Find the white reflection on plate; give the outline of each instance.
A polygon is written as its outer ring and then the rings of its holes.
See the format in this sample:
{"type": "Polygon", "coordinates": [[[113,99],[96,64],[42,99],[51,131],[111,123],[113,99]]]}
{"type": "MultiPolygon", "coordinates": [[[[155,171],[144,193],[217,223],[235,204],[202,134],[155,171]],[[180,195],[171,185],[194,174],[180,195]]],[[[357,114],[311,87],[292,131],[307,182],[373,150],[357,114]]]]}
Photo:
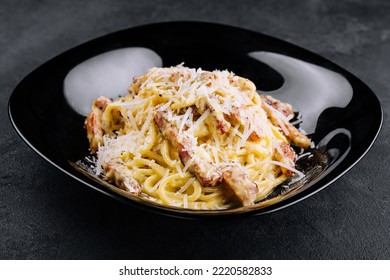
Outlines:
{"type": "Polygon", "coordinates": [[[162,60],[160,56],[150,49],[138,47],[122,48],[104,53],[91,58],[83,62],[72,69],[65,78],[64,83],[64,95],[69,105],[78,113],[85,116],[90,112],[93,100],[101,96],[105,96],[113,99],[118,97],[128,95],[127,89],[132,83],[133,77],[145,74],[151,67],[162,67],[162,60]]]}
{"type": "Polygon", "coordinates": [[[281,88],[271,91],[263,92],[263,94],[271,95],[285,102],[292,104],[293,108],[302,113],[302,121],[301,128],[309,134],[314,132],[319,116],[324,110],[330,107],[337,107],[344,108],[352,100],[353,92],[351,85],[345,77],[337,73],[322,67],[280,54],[260,51],[261,52],[252,52],[247,55],[266,64],[281,74],[284,79],[284,83],[281,88]]]}

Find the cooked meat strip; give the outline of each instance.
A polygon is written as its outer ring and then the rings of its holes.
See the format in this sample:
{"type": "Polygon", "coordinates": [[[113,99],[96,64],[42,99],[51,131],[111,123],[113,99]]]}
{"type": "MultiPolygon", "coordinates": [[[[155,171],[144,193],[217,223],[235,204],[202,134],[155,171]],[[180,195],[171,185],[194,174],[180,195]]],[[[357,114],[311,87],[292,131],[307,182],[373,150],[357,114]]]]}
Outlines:
{"type": "Polygon", "coordinates": [[[210,111],[210,113],[212,117],[213,124],[221,134],[224,134],[229,131],[231,125],[225,118],[223,111],[219,102],[218,98],[208,96],[203,98],[202,99],[197,105],[196,109],[198,113],[203,114],[208,108],[210,111]]]}
{"type": "Polygon", "coordinates": [[[222,181],[222,172],[209,161],[207,157],[209,157],[207,153],[203,149],[198,147],[186,133],[179,133],[179,128],[172,122],[168,121],[166,112],[157,111],[155,115],[154,120],[158,128],[164,137],[166,139],[171,142],[173,146],[177,149],[183,165],[189,164],[188,170],[196,175],[200,182],[205,186],[214,186],[222,181]],[[201,156],[206,157],[202,160],[201,156]]]}
{"type": "Polygon", "coordinates": [[[137,195],[141,193],[142,188],[140,183],[134,179],[132,172],[129,168],[119,161],[113,161],[106,163],[103,167],[106,173],[106,178],[114,183],[119,187],[124,190],[132,194],[137,195]]]}
{"type": "Polygon", "coordinates": [[[103,145],[103,136],[104,132],[102,124],[102,120],[103,112],[109,103],[113,102],[106,97],[102,96],[93,101],[92,109],[90,113],[87,117],[85,121],[84,125],[87,131],[87,135],[90,145],[90,149],[92,154],[96,153],[99,143],[103,145]]]}
{"type": "Polygon", "coordinates": [[[284,133],[282,126],[286,128],[288,132],[285,136],[287,137],[299,147],[306,148],[310,147],[311,143],[310,139],[306,135],[301,132],[294,126],[288,121],[287,117],[293,114],[292,108],[290,104],[284,103],[269,96],[261,96],[262,100],[262,106],[266,113],[272,124],[278,127],[282,128],[282,132],[284,133]]]}
{"type": "Polygon", "coordinates": [[[253,130],[249,137],[250,140],[255,141],[260,140],[262,137],[262,129],[259,118],[256,118],[256,112],[254,107],[250,107],[242,106],[241,107],[233,106],[231,110],[230,118],[231,116],[231,118],[234,122],[245,126],[245,124],[249,123],[251,127],[252,131],[253,130]]]}
{"type": "Polygon", "coordinates": [[[256,183],[252,182],[248,177],[244,171],[237,167],[233,167],[223,173],[224,184],[229,187],[233,191],[235,195],[242,204],[244,206],[250,206],[254,204],[258,190],[256,183]]]}
{"type": "Polygon", "coordinates": [[[290,104],[282,102],[281,101],[276,99],[271,96],[267,95],[260,95],[262,101],[271,106],[275,109],[279,111],[281,113],[286,117],[288,118],[293,116],[294,114],[292,107],[290,104]]]}
{"type": "MultiPolygon", "coordinates": [[[[293,168],[295,168],[295,153],[291,146],[283,142],[279,144],[279,148],[275,148],[275,154],[276,160],[293,168]]],[[[283,174],[287,175],[288,176],[292,176],[293,174],[294,173],[290,170],[283,167],[281,167],[283,174]]]]}

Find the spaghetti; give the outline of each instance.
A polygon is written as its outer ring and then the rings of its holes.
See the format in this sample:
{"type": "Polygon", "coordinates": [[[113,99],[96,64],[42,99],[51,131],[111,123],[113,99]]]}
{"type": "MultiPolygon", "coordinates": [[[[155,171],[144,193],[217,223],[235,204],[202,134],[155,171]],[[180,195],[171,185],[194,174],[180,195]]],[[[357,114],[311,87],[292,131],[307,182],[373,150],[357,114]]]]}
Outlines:
{"type": "Polygon", "coordinates": [[[295,174],[303,176],[295,167],[296,155],[290,144],[292,142],[299,147],[308,148],[311,143],[307,137],[290,123],[293,113],[291,106],[269,96],[261,96],[257,94],[255,85],[247,79],[235,75],[228,71],[206,71],[179,66],[168,68],[153,68],[143,76],[134,78],[133,83],[129,88],[129,94],[113,101],[103,96],[94,101],[91,112],[87,117],[85,122],[91,153],[97,153],[97,174],[104,175],[106,179],[132,194],[144,197],[165,205],[194,209],[225,209],[241,205],[248,206],[265,197],[278,185],[295,174]]]}

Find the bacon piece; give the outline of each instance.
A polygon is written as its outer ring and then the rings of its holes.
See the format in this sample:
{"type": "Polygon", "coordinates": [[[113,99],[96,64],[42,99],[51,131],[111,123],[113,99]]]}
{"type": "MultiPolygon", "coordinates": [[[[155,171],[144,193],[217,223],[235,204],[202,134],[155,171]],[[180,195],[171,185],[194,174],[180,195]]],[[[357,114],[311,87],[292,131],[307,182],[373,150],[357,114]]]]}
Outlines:
{"type": "Polygon", "coordinates": [[[217,106],[210,104],[212,103],[207,103],[207,105],[211,111],[211,115],[213,119],[215,126],[221,134],[224,134],[230,129],[231,125],[228,121],[225,120],[223,112],[218,108],[215,107],[217,106]]]}
{"type": "Polygon", "coordinates": [[[200,182],[205,186],[214,186],[222,181],[222,172],[216,167],[212,163],[207,152],[203,149],[197,146],[187,133],[184,132],[179,134],[179,129],[175,124],[167,119],[167,114],[157,110],[154,120],[158,128],[164,137],[166,139],[171,142],[173,146],[177,149],[183,165],[189,165],[188,170],[196,175],[200,182]]]}
{"type": "Polygon", "coordinates": [[[249,128],[251,132],[249,139],[253,141],[257,141],[261,139],[263,135],[263,130],[262,125],[260,122],[259,113],[257,110],[257,106],[253,106],[255,105],[252,100],[256,89],[255,85],[250,80],[237,76],[233,77],[229,82],[240,89],[236,94],[235,99],[231,101],[233,105],[229,109],[229,116],[231,120],[234,124],[239,124],[245,127],[249,124],[249,128]]]}
{"type": "Polygon", "coordinates": [[[290,104],[284,103],[280,101],[269,96],[261,96],[262,101],[262,107],[265,111],[272,124],[278,127],[282,128],[282,131],[285,135],[287,137],[299,147],[306,148],[310,147],[311,143],[310,139],[304,134],[300,131],[288,121],[288,117],[292,116],[293,114],[292,108],[290,104]],[[284,132],[283,126],[284,126],[288,133],[284,132]]]}
{"type": "Polygon", "coordinates": [[[251,181],[248,177],[244,171],[237,167],[233,167],[223,173],[223,177],[225,185],[229,187],[234,193],[237,198],[242,204],[244,206],[249,206],[253,205],[256,198],[256,194],[258,193],[258,189],[257,184],[251,181]]]}
{"type": "Polygon", "coordinates": [[[107,163],[103,166],[106,173],[106,178],[110,181],[115,182],[116,185],[122,189],[132,194],[137,195],[141,193],[142,188],[139,182],[134,179],[132,171],[126,166],[122,162],[116,161],[112,161],[107,163]]]}
{"type": "Polygon", "coordinates": [[[282,102],[281,101],[276,99],[271,96],[267,95],[268,96],[260,95],[261,98],[263,102],[271,106],[275,109],[279,111],[281,113],[286,117],[288,118],[293,116],[294,114],[292,107],[290,104],[282,102]]]}
{"type": "MultiPolygon", "coordinates": [[[[275,148],[275,154],[276,160],[284,164],[293,168],[295,168],[295,153],[291,146],[283,142],[279,144],[279,148],[275,148]]],[[[283,174],[284,174],[288,176],[292,176],[293,172],[287,168],[281,167],[283,174]]]]}
{"type": "Polygon", "coordinates": [[[257,141],[261,139],[262,137],[262,127],[260,123],[259,122],[259,118],[256,118],[256,112],[254,106],[250,107],[240,106],[242,107],[233,106],[231,110],[231,112],[230,116],[233,121],[240,124],[244,126],[247,124],[249,124],[252,131],[249,137],[249,139],[253,141],[257,141]]]}
{"type": "Polygon", "coordinates": [[[210,97],[212,96],[208,96],[204,98],[203,98],[199,105],[198,103],[197,112],[201,114],[202,114],[208,109],[210,110],[214,127],[216,127],[218,131],[222,134],[224,134],[230,130],[231,124],[226,120],[222,109],[218,99],[216,96],[210,97]]]}
{"type": "Polygon", "coordinates": [[[90,145],[90,149],[92,154],[96,153],[97,149],[98,149],[98,145],[103,143],[103,138],[104,130],[102,124],[102,120],[103,112],[109,103],[113,102],[106,97],[102,96],[94,100],[91,111],[87,117],[84,123],[84,127],[85,127],[87,131],[87,135],[90,145]]]}

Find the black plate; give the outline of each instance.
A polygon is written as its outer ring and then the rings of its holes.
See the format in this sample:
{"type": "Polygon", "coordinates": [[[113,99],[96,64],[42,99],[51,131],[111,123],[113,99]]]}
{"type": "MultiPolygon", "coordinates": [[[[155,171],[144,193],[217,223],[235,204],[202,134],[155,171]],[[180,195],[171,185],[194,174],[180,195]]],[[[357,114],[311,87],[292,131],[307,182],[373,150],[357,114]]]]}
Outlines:
{"type": "Polygon", "coordinates": [[[50,60],[29,74],[14,90],[9,100],[9,116],[16,130],[32,149],[63,172],[96,190],[129,204],[166,214],[184,217],[209,217],[244,214],[263,214],[284,208],[312,195],[332,183],[358,162],[370,148],[379,132],[382,122],[382,112],[379,101],[367,85],[350,73],[324,58],[309,51],[273,37],[238,28],[208,23],[184,22],[174,22],[148,25],[128,29],[107,35],[78,46],[50,60]],[[274,198],[262,204],[252,207],[221,211],[194,211],[162,206],[129,196],[116,188],[95,178],[74,164],[88,154],[88,145],[85,131],[83,127],[85,108],[100,92],[101,86],[115,96],[125,93],[125,89],[115,87],[123,80],[123,71],[129,71],[128,86],[131,82],[131,76],[145,72],[147,67],[176,65],[183,62],[190,67],[200,67],[207,70],[226,69],[254,81],[259,90],[268,91],[276,97],[293,104],[303,116],[302,128],[309,133],[316,145],[312,152],[314,160],[299,161],[301,169],[312,170],[311,176],[297,187],[290,181],[288,191],[282,186],[273,194],[274,198]],[[86,87],[89,91],[77,92],[86,87]],[[132,65],[126,68],[129,61],[132,65]]]}

